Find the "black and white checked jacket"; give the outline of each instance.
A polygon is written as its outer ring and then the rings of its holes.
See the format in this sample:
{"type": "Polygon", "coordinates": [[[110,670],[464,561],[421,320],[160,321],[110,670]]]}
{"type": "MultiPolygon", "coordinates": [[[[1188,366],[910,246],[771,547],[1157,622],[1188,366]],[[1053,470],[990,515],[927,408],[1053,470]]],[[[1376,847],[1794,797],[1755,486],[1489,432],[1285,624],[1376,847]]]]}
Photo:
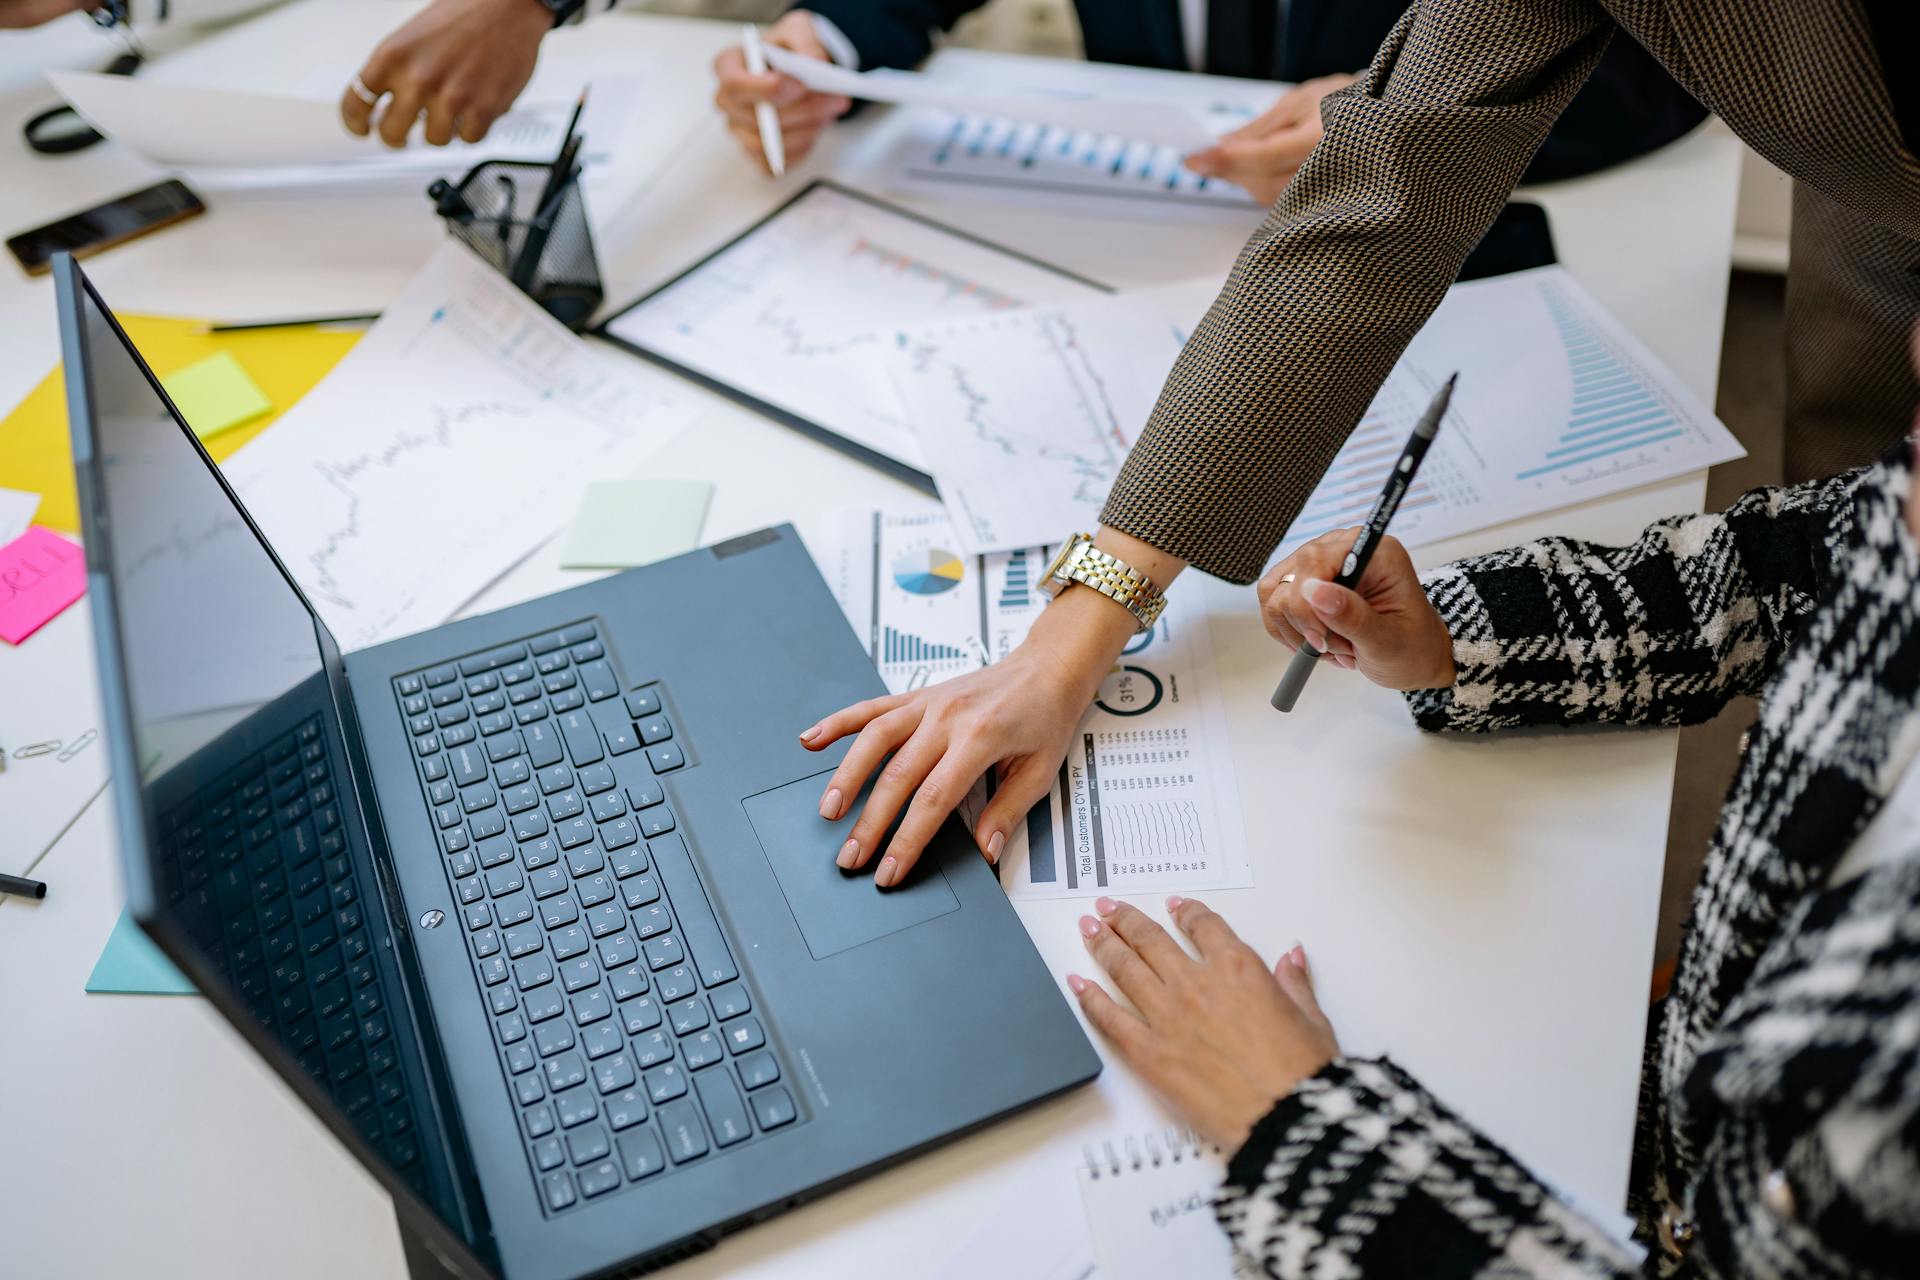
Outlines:
{"type": "Polygon", "coordinates": [[[1920,831],[1909,832],[1914,851],[1833,886],[1831,870],[1920,751],[1920,552],[1904,519],[1913,453],[1905,444],[1875,467],[1806,486],[1753,491],[1723,513],[1660,521],[1623,549],[1550,538],[1439,569],[1425,583],[1455,637],[1456,686],[1408,696],[1423,729],[1477,731],[1560,724],[1678,724],[1706,719],[1737,693],[1763,699],[1697,891],[1673,986],[1646,1052],[1631,1201],[1646,1259],[1611,1239],[1389,1060],[1340,1059],[1308,1080],[1261,1121],[1232,1161],[1215,1210],[1239,1251],[1271,1276],[1308,1278],[1561,1276],[1920,1277],[1920,831]]]}

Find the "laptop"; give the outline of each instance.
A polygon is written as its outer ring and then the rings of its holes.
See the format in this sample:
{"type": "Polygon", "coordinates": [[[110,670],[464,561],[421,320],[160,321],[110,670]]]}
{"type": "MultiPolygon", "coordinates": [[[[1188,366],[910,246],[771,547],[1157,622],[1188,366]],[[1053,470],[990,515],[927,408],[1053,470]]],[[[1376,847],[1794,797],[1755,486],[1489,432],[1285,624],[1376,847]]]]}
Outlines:
{"type": "Polygon", "coordinates": [[[1095,1077],[1101,1063],[970,838],[950,823],[905,884],[889,892],[833,866],[845,827],[818,818],[818,797],[840,752],[804,752],[796,729],[884,688],[791,527],[772,528],[526,603],[345,655],[78,266],[63,254],[54,267],[113,788],[132,916],[392,1195],[400,1218],[455,1274],[533,1280],[645,1270],[1095,1077]]]}

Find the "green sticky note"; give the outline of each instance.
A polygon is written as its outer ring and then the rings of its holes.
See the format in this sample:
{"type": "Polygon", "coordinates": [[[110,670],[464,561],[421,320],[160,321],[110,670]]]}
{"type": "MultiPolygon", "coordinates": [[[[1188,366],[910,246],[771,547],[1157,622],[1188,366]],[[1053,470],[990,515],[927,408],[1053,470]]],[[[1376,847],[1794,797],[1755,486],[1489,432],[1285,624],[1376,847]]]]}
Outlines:
{"type": "Polygon", "coordinates": [[[171,962],[123,910],[85,985],[85,990],[92,993],[149,994],[198,994],[197,989],[171,962]]]}
{"type": "Polygon", "coordinates": [[[163,386],[197,436],[204,439],[253,419],[271,410],[271,402],[230,352],[221,352],[175,371],[162,379],[163,386]]]}
{"type": "Polygon", "coordinates": [[[570,569],[620,569],[646,564],[696,548],[714,486],[699,481],[632,479],[588,484],[562,552],[561,566],[570,569]]]}

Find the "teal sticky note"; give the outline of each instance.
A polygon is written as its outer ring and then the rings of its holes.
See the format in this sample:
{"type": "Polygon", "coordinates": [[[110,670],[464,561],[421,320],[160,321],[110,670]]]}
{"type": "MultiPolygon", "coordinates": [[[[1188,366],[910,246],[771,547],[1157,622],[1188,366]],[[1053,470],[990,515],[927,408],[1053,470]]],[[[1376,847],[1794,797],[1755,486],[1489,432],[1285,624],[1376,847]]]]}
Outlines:
{"type": "Polygon", "coordinates": [[[198,994],[197,988],[171,963],[123,909],[84,989],[92,993],[153,994],[198,994]]]}
{"type": "Polygon", "coordinates": [[[256,418],[272,409],[272,404],[240,363],[229,352],[220,352],[163,377],[162,384],[195,434],[203,439],[256,418]]]}
{"type": "Polygon", "coordinates": [[[633,479],[593,483],[586,487],[578,512],[562,546],[561,567],[569,569],[621,569],[646,564],[696,548],[714,486],[700,481],[633,479]]]}

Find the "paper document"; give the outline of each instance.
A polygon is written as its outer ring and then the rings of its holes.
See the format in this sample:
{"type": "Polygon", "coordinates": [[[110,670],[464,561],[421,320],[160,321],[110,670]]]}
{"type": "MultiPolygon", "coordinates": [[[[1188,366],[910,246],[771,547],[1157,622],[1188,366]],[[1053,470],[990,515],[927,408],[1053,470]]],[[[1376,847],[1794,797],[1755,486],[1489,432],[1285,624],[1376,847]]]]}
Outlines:
{"type": "MultiPolygon", "coordinates": [[[[1550,267],[1455,286],[1413,341],[1289,531],[1282,548],[1362,520],[1433,390],[1456,369],[1461,379],[1442,428],[1392,527],[1397,538],[1417,545],[1705,468],[1743,453],[1727,429],[1561,268],[1550,267]]],[[[1010,549],[1093,522],[1128,448],[1142,427],[1184,338],[1159,299],[1119,297],[901,331],[894,336],[889,372],[954,519],[958,548],[969,553],[1010,549]]]]}
{"type": "Polygon", "coordinates": [[[886,69],[858,72],[770,45],[765,50],[769,65],[815,91],[873,101],[1029,122],[1132,139],[1189,152],[1209,147],[1215,134],[1200,117],[1182,105],[1146,100],[1129,100],[1069,92],[1052,94],[1030,90],[1010,91],[989,81],[931,76],[915,72],[886,69]]]}
{"type": "MultiPolygon", "coordinates": [[[[483,142],[433,147],[424,142],[417,127],[406,148],[391,151],[376,138],[354,137],[339,119],[338,96],[346,81],[342,75],[327,76],[328,93],[307,95],[247,92],[85,72],[47,72],[51,84],[86,121],[108,137],[160,166],[255,173],[210,175],[243,178],[243,185],[291,183],[327,176],[443,172],[456,176],[483,158],[551,160],[557,151],[574,103],[572,97],[527,97],[494,124],[483,142]]],[[[615,127],[631,118],[638,104],[626,85],[610,81],[595,88],[609,102],[582,122],[595,150],[616,144],[615,127]]]]}
{"type": "Polygon", "coordinates": [[[102,791],[109,775],[97,689],[90,611],[84,604],[65,610],[22,646],[0,645],[0,746],[8,755],[0,779],[0,872],[23,875],[102,791]]]}
{"type": "Polygon", "coordinates": [[[8,488],[0,488],[0,543],[10,542],[25,532],[32,523],[34,516],[41,504],[41,494],[8,488]]]}
{"type": "Polygon", "coordinates": [[[586,480],[631,472],[690,422],[693,411],[664,376],[582,342],[461,245],[445,245],[331,374],[268,431],[229,459],[224,471],[345,650],[436,625],[567,523],[586,480]]]}
{"type": "MultiPolygon", "coordinates": [[[[1175,584],[1171,605],[1153,631],[1135,638],[1106,680],[1081,725],[1046,802],[1036,807],[1002,853],[1002,882],[1014,897],[1075,897],[1245,886],[1252,883],[1211,643],[1202,609],[1181,610],[1180,600],[1198,588],[1175,584]]],[[[898,692],[942,681],[999,660],[1021,641],[1045,603],[1036,585],[1055,548],[1036,546],[982,558],[954,551],[953,526],[937,509],[907,512],[843,511],[817,521],[802,536],[889,689],[898,692]]]]}
{"type": "Polygon", "coordinates": [[[1237,1274],[1231,1242],[1215,1217],[1211,1199],[1225,1178],[1225,1164],[1216,1151],[1199,1143],[1189,1132],[1174,1131],[1106,1140],[1088,1149],[1078,1176],[1099,1280],[1163,1280],[1171,1275],[1198,1280],[1228,1280],[1237,1274]]]}
{"type": "Polygon", "coordinates": [[[708,259],[606,322],[608,335],[769,408],[924,471],[924,458],[888,384],[874,373],[893,338],[887,326],[913,325],[946,317],[990,315],[1040,303],[1104,294],[1098,286],[841,188],[817,184],[708,259]]]}

